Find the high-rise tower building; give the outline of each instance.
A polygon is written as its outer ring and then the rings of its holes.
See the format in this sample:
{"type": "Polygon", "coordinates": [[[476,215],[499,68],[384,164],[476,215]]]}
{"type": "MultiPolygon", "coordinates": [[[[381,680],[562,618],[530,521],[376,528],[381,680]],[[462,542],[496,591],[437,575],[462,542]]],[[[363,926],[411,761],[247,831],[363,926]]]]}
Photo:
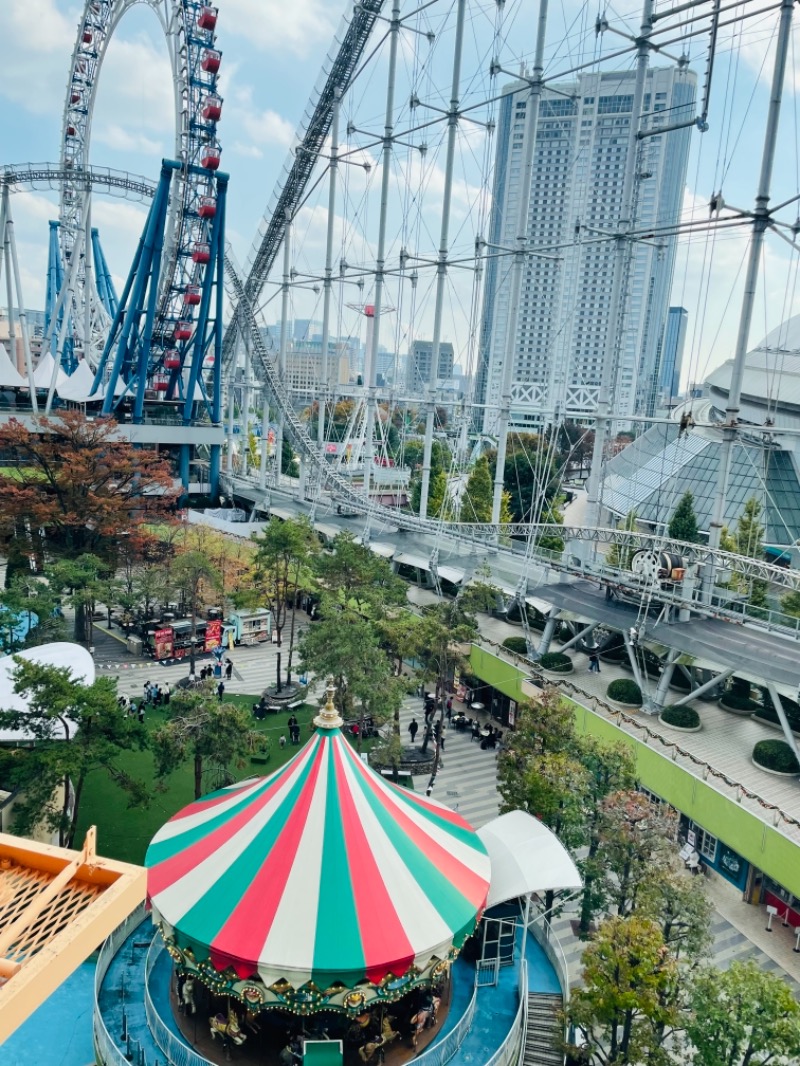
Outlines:
{"type": "MultiPolygon", "coordinates": [[[[512,369],[512,426],[531,429],[551,421],[555,411],[577,419],[595,411],[606,342],[615,247],[612,235],[619,222],[635,77],[634,72],[582,74],[577,81],[558,84],[543,90],[534,152],[529,217],[529,247],[539,252],[530,256],[524,270],[512,369]]],[[[647,74],[641,131],[648,134],[638,140],[633,227],[637,230],[672,226],[679,219],[688,158],[691,126],[663,134],[657,129],[692,120],[696,76],[684,66],[652,69],[647,74]]],[[[657,393],[658,355],[667,315],[675,255],[675,237],[656,237],[632,244],[623,281],[624,311],[614,385],[614,414],[624,417],[650,408],[657,393]]],[[[528,95],[526,83],[518,82],[502,102],[497,131],[497,151],[489,241],[493,249],[515,246],[528,95]]],[[[482,428],[491,434],[496,428],[506,353],[511,257],[500,255],[488,260],[476,397],[483,405],[482,428]]]]}
{"type": "Polygon", "coordinates": [[[659,400],[662,405],[669,406],[678,397],[688,316],[686,308],[671,306],[669,310],[661,348],[661,356],[659,370],[659,400]]]}
{"type": "Polygon", "coordinates": [[[438,365],[432,377],[433,341],[414,340],[409,350],[406,371],[406,385],[411,394],[420,394],[430,385],[436,386],[437,382],[453,378],[454,350],[451,342],[440,342],[438,357],[438,365]]]}

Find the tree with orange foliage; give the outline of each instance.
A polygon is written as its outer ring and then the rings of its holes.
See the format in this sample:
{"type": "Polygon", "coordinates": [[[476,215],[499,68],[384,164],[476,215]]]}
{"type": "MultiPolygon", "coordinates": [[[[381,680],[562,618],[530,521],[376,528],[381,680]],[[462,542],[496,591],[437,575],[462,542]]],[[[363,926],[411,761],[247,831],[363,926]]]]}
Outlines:
{"type": "Polygon", "coordinates": [[[33,430],[13,417],[0,428],[0,500],[0,541],[10,554],[33,556],[56,555],[71,559],[90,552],[115,566],[120,540],[134,542],[143,550],[149,539],[145,524],[169,521],[179,493],[171,465],[155,451],[137,447],[119,434],[117,423],[110,419],[89,420],[81,412],[69,411],[54,417],[40,419],[33,430]]]}

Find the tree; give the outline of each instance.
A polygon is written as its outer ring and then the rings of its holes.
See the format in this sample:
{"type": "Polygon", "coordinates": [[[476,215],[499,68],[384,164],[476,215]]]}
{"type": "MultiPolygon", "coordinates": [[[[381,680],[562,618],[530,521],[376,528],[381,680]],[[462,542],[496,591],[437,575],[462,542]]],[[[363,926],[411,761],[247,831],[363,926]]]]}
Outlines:
{"type": "Polygon", "coordinates": [[[385,617],[377,619],[375,625],[381,646],[392,663],[395,676],[401,676],[404,662],[417,659],[422,651],[423,625],[421,617],[406,609],[389,612],[385,617]]]}
{"type": "Polygon", "coordinates": [[[51,831],[58,831],[61,846],[71,847],[78,821],[85,782],[90,773],[100,771],[127,793],[130,806],[147,805],[149,796],[145,783],[134,779],[119,768],[118,761],[123,752],[146,747],[146,734],[140,723],[119,711],[115,680],[103,677],[88,685],[73,677],[69,669],[18,659],[14,672],[14,691],[25,699],[27,707],[21,710],[0,710],[0,728],[18,731],[29,738],[16,752],[18,757],[9,784],[21,794],[14,811],[16,832],[30,836],[36,827],[43,824],[51,831]]]}
{"type": "MultiPolygon", "coordinates": [[[[613,543],[606,554],[606,562],[608,566],[622,570],[629,570],[634,551],[631,547],[621,545],[617,543],[613,543]]],[[[635,510],[630,510],[627,515],[621,528],[627,532],[634,532],[637,527],[637,515],[635,510]]]]}
{"type": "MultiPolygon", "coordinates": [[[[510,519],[515,522],[541,522],[548,505],[558,495],[561,477],[561,467],[563,460],[544,438],[533,434],[516,434],[509,434],[503,477],[504,488],[509,494],[510,519]]],[[[486,454],[493,483],[496,471],[497,450],[491,450],[486,454]]]]}
{"type": "Polygon", "coordinates": [[[73,559],[63,559],[52,566],[50,573],[51,585],[58,593],[65,596],[75,612],[74,639],[88,646],[92,645],[93,619],[96,603],[113,603],[114,593],[109,568],[97,555],[85,553],[73,559]]]}
{"type": "Polygon", "coordinates": [[[658,1024],[673,1022],[674,1008],[664,1006],[664,990],[674,979],[675,962],[669,955],[658,927],[651,919],[635,915],[629,918],[611,917],[602,923],[595,938],[583,954],[583,987],[573,992],[568,1009],[568,1019],[588,1039],[590,1051],[589,1062],[606,1066],[638,1066],[645,1061],[652,1062],[660,1046],[654,1033],[658,1024]]]}
{"type": "Polygon", "coordinates": [[[617,915],[624,916],[636,909],[640,890],[654,867],[667,865],[673,853],[675,819],[673,815],[650,801],[644,794],[634,791],[620,791],[609,794],[602,804],[599,828],[604,893],[609,904],[615,906],[617,915]]]}
{"type": "Polygon", "coordinates": [[[475,463],[469,475],[462,499],[459,520],[465,522],[486,523],[491,522],[492,516],[493,488],[488,459],[483,455],[475,463]]]}
{"type": "Polygon", "coordinates": [[[0,591],[0,646],[5,654],[11,654],[23,648],[30,647],[60,638],[63,628],[62,616],[57,612],[58,599],[43,576],[18,571],[7,588],[0,591]],[[23,626],[27,631],[23,636],[23,626]]]}
{"type": "MultiPolygon", "coordinates": [[[[449,449],[445,443],[437,439],[432,443],[428,512],[432,516],[437,516],[447,497],[447,472],[450,468],[452,456],[449,449]],[[440,509],[434,512],[434,507],[440,509]]],[[[421,469],[423,450],[422,442],[407,442],[405,449],[405,457],[406,465],[412,465],[412,475],[410,481],[410,489],[411,507],[415,512],[419,512],[421,493],[422,474],[421,469]]]]}
{"type": "Polygon", "coordinates": [[[364,614],[375,620],[382,616],[388,607],[403,605],[406,601],[407,585],[393,573],[387,561],[354,540],[351,534],[345,532],[335,536],[331,552],[319,553],[314,557],[314,571],[319,581],[324,610],[334,606],[364,614]]]}
{"type": "Polygon", "coordinates": [[[223,782],[232,780],[229,767],[244,767],[247,756],[263,743],[263,735],[251,729],[249,717],[234,704],[218,701],[212,682],[204,682],[196,687],[175,690],[169,705],[170,719],[151,733],[151,743],[155,764],[157,781],[163,785],[164,780],[188,759],[193,761],[195,799],[199,799],[208,788],[204,789],[203,776],[210,772],[216,772],[223,782]]]}
{"type": "Polygon", "coordinates": [[[0,449],[15,465],[12,471],[0,473],[0,494],[4,502],[0,518],[0,539],[6,543],[31,537],[25,553],[36,552],[38,532],[42,530],[48,551],[71,557],[89,553],[114,561],[120,538],[151,523],[170,519],[178,494],[170,463],[153,450],[135,447],[120,435],[116,422],[109,419],[88,419],[78,411],[70,411],[53,418],[40,418],[35,431],[13,418],[0,427],[0,449]]]}
{"type": "MultiPolygon", "coordinates": [[[[477,624],[469,609],[469,598],[459,597],[451,601],[441,601],[424,613],[422,621],[419,660],[421,664],[420,675],[423,680],[433,685],[438,696],[442,698],[441,718],[444,713],[444,697],[452,685],[456,666],[465,664],[461,645],[469,643],[477,636],[477,624]]],[[[433,726],[433,715],[425,727],[421,751],[426,751],[431,738],[433,726]]]]}
{"type": "MultiPolygon", "coordinates": [[[[739,555],[755,559],[763,559],[764,551],[764,535],[765,529],[760,519],[763,510],[762,506],[754,497],[746,502],[743,512],[738,519],[735,535],[736,549],[739,555]]],[[[768,585],[765,580],[741,576],[738,581],[738,587],[747,597],[747,601],[751,607],[758,609],[767,608],[767,599],[768,585]]]]}
{"type": "Polygon", "coordinates": [[[171,565],[170,576],[173,587],[178,591],[188,607],[191,625],[190,660],[189,668],[190,676],[194,676],[196,659],[196,631],[197,615],[201,605],[204,591],[218,589],[220,584],[219,572],[203,552],[196,550],[189,550],[178,556],[171,565]]]}
{"type": "Polygon", "coordinates": [[[780,602],[783,613],[796,617],[800,617],[800,592],[795,590],[788,593],[782,597],[780,602]]]}
{"type": "Polygon", "coordinates": [[[795,1062],[800,1054],[800,1007],[786,983],[777,975],[760,969],[754,960],[734,962],[726,972],[708,968],[695,982],[693,999],[693,1016],[687,1028],[688,1036],[695,1049],[694,1062],[699,1066],[765,1066],[769,1063],[795,1062]]]}
{"type": "Polygon", "coordinates": [[[693,493],[688,489],[681,498],[670,520],[668,530],[669,536],[672,540],[690,543],[697,543],[699,539],[697,519],[693,505],[693,493]]]}
{"type": "Polygon", "coordinates": [[[257,547],[250,589],[236,597],[236,601],[242,606],[266,606],[270,608],[277,647],[277,665],[276,688],[279,693],[284,689],[281,674],[283,634],[291,604],[292,620],[286,678],[286,684],[291,685],[292,656],[294,645],[295,606],[299,589],[310,586],[310,562],[319,550],[319,542],[308,520],[302,517],[297,519],[284,521],[272,518],[263,533],[252,538],[257,547]]]}

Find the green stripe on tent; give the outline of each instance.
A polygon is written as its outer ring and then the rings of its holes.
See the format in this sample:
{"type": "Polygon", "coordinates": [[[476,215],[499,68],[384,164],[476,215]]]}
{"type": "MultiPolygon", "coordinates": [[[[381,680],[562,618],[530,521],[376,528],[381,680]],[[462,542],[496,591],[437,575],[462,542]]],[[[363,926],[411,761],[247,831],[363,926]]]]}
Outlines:
{"type": "Polygon", "coordinates": [[[320,889],[318,909],[315,918],[316,927],[312,971],[312,979],[323,987],[330,983],[330,974],[340,976],[350,972],[359,975],[353,979],[363,978],[366,963],[351,877],[358,877],[358,871],[351,869],[339,802],[339,790],[336,777],[335,742],[331,737],[326,744],[327,776],[324,835],[320,871],[320,889]]]}
{"type": "Polygon", "coordinates": [[[212,834],[219,828],[238,816],[244,807],[254,803],[283,776],[293,771],[296,760],[306,756],[312,762],[314,746],[309,745],[308,750],[304,749],[288,763],[263,780],[259,788],[255,791],[242,790],[246,792],[239,802],[206,821],[202,821],[195,826],[165,840],[152,842],[148,848],[145,859],[145,866],[149,868],[170,859],[175,855],[190,848],[195,844],[212,834]]]}
{"type": "Polygon", "coordinates": [[[466,929],[470,922],[474,923],[476,911],[474,906],[447,878],[416,844],[411,841],[395,820],[391,813],[375,794],[368,784],[359,775],[358,782],[364,796],[390,841],[423,893],[438,912],[448,928],[466,929]]]}
{"type": "Polygon", "coordinates": [[[251,841],[242,854],[229,865],[219,870],[218,878],[204,893],[201,899],[177,921],[177,927],[191,928],[193,937],[212,947],[215,939],[240,901],[240,894],[248,887],[275,846],[284,828],[292,816],[292,812],[314,766],[314,759],[309,759],[297,779],[262,829],[251,841]],[[231,888],[238,885],[238,894],[232,894],[231,888]]]}

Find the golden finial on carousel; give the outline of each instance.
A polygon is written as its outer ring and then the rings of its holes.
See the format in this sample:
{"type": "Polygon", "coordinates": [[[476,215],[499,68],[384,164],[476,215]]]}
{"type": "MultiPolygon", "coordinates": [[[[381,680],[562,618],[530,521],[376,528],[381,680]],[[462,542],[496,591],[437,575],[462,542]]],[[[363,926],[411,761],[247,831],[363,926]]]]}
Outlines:
{"type": "Polygon", "coordinates": [[[334,701],[335,687],[330,679],[326,689],[326,702],[320,712],[313,720],[314,725],[319,729],[332,729],[341,728],[344,723],[335,706],[334,701]]]}

